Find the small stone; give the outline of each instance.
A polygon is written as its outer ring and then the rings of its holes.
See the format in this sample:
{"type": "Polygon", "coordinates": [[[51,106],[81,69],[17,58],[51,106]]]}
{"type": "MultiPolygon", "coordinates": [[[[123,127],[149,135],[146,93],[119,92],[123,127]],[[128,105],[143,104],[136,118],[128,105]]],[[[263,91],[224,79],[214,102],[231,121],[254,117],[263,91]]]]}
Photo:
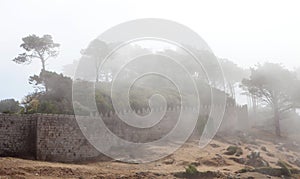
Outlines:
{"type": "Polygon", "coordinates": [[[263,146],[262,145],[261,150],[266,152],[267,150],[265,146],[263,146]]]}
{"type": "Polygon", "coordinates": [[[168,165],[173,164],[175,160],[170,158],[170,159],[163,160],[165,161],[163,163],[168,165]]]}

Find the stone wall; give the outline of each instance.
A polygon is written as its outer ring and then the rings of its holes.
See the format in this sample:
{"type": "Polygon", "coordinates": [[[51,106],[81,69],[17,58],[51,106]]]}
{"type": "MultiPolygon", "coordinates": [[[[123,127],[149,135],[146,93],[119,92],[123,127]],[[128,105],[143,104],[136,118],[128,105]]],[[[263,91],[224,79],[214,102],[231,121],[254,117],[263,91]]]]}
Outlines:
{"type": "MultiPolygon", "coordinates": [[[[88,160],[97,157],[103,157],[87,140],[84,136],[77,123],[75,116],[69,115],[48,115],[44,114],[26,115],[8,115],[0,114],[0,156],[17,156],[19,157],[30,156],[39,160],[69,162],[88,160]]],[[[111,132],[120,137],[126,140],[134,142],[147,142],[156,140],[167,134],[176,124],[179,113],[178,108],[169,108],[161,121],[156,125],[150,128],[144,129],[139,129],[128,125],[119,119],[117,114],[111,113],[100,115],[111,132]]],[[[235,106],[227,106],[221,130],[234,130],[234,126],[238,127],[241,115],[244,119],[246,116],[247,108],[235,106]]],[[[201,109],[201,115],[209,115],[210,110],[209,106],[203,106],[201,109]]],[[[82,119],[92,119],[97,120],[98,116],[81,116],[82,119]]],[[[147,114],[150,111],[142,110],[137,112],[141,115],[147,114]]],[[[184,110],[189,110],[193,111],[194,109],[190,108],[184,110]]]]}
{"type": "Polygon", "coordinates": [[[37,147],[36,145],[37,150],[36,157],[38,160],[55,161],[67,162],[83,160],[87,160],[94,157],[101,155],[92,145],[90,145],[83,135],[78,125],[74,116],[64,115],[39,115],[37,118],[37,147]]]}
{"type": "Polygon", "coordinates": [[[21,116],[15,115],[1,114],[0,117],[0,156],[5,156],[28,157],[34,157],[36,154],[36,142],[35,144],[36,138],[36,117],[32,115],[19,115],[21,116]]]}

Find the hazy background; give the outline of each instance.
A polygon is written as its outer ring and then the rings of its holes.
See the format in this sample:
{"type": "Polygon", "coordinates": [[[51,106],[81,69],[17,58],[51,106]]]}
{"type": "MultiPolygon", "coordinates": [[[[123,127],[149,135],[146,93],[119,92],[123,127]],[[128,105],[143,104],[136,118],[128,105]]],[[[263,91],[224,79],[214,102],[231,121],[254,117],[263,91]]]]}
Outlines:
{"type": "Polygon", "coordinates": [[[0,18],[2,25],[0,29],[0,46],[1,50],[0,59],[0,80],[1,84],[0,93],[0,99],[9,98],[20,99],[33,89],[28,83],[28,76],[40,73],[40,64],[38,59],[28,66],[18,65],[11,61],[21,50],[19,46],[21,42],[21,38],[31,34],[41,35],[46,34],[51,34],[56,42],[61,44],[60,53],[57,59],[51,59],[47,69],[62,72],[63,65],[71,63],[80,57],[80,50],[86,47],[90,41],[109,28],[123,22],[139,18],[164,18],[184,24],[198,33],[210,46],[216,56],[229,59],[242,67],[248,67],[262,61],[280,62],[290,69],[300,65],[300,25],[299,21],[300,13],[299,9],[300,1],[237,1],[230,0],[226,1],[190,1],[158,0],[144,1],[136,0],[126,1],[122,0],[118,1],[107,0],[99,1],[93,1],[33,0],[20,1],[14,0],[0,0],[0,18]]]}

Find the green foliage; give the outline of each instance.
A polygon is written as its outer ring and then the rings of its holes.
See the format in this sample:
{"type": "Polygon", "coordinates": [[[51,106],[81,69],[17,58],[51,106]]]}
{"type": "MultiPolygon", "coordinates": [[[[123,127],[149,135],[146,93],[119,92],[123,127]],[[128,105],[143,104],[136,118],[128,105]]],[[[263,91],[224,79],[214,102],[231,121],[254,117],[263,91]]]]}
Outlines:
{"type": "Polygon", "coordinates": [[[251,70],[251,74],[249,79],[243,79],[242,86],[244,90],[252,95],[257,97],[260,101],[273,107],[273,105],[278,103],[278,107],[284,109],[291,106],[291,100],[292,102],[291,96],[293,93],[295,85],[299,83],[299,80],[297,80],[296,75],[283,67],[280,64],[266,63],[263,65],[258,65],[257,68],[251,70]]]}
{"type": "MultiPolygon", "coordinates": [[[[82,60],[78,62],[80,67],[84,65],[84,69],[92,69],[86,73],[80,74],[73,85],[72,79],[57,73],[44,70],[38,75],[30,76],[29,83],[34,85],[38,91],[25,97],[24,102],[26,108],[25,113],[55,113],[74,114],[73,107],[82,115],[88,115],[92,112],[98,111],[102,113],[106,113],[113,110],[111,95],[111,84],[109,80],[98,82],[98,76],[94,84],[95,79],[90,79],[93,75],[95,76],[94,72],[98,72],[100,63],[107,54],[111,44],[106,44],[99,40],[93,40],[86,49],[82,50],[82,60]],[[90,102],[95,100],[97,109],[91,109],[95,106],[89,106],[90,102]],[[72,95],[75,96],[77,101],[72,101],[72,95]],[[72,90],[72,85],[75,86],[74,90],[72,90]]],[[[196,101],[195,97],[188,92],[180,95],[175,85],[170,81],[160,78],[146,77],[142,80],[138,80],[132,87],[129,92],[129,103],[132,110],[139,111],[143,108],[149,108],[149,101],[152,96],[158,94],[164,97],[167,103],[167,107],[175,107],[181,105],[182,95],[188,99],[196,101]]],[[[234,104],[234,100],[228,97],[226,93],[215,88],[211,88],[209,84],[202,77],[197,78],[195,82],[199,93],[199,99],[202,105],[208,105],[212,102],[217,103],[226,99],[234,104]],[[211,98],[210,92],[214,92],[214,102],[211,98]]],[[[44,49],[45,55],[50,55],[47,50],[60,46],[52,41],[52,37],[44,37],[51,39],[46,46],[42,48],[46,43],[39,37],[33,35],[23,39],[24,43],[22,46],[27,52],[35,55],[39,53],[41,49],[44,49]],[[44,42],[38,43],[40,41],[44,42]]],[[[126,88],[122,88],[122,84],[114,92],[114,98],[119,105],[123,107],[127,107],[125,96],[128,92],[126,88]]],[[[198,57],[205,61],[205,64],[215,70],[218,63],[212,63],[210,59],[217,59],[214,55],[207,52],[197,52],[198,57]]],[[[141,72],[141,67],[133,65],[131,69],[126,67],[127,74],[122,76],[122,82],[127,80],[133,76],[137,72],[141,72]]],[[[145,62],[155,68],[159,68],[163,70],[170,70],[166,64],[159,65],[145,62]]],[[[202,131],[206,123],[207,119],[199,123],[200,131],[202,131]]],[[[114,73],[114,63],[108,65],[110,73],[114,73]]],[[[178,75],[176,80],[184,82],[184,75],[178,75]]],[[[143,49],[132,47],[135,53],[139,54],[143,49]]],[[[186,64],[197,72],[196,64],[186,64]]],[[[160,104],[154,104],[155,107],[161,107],[160,104]]],[[[171,50],[167,53],[174,53],[175,51],[171,50]]],[[[35,56],[28,56],[28,58],[35,56]]]]}
{"type": "Polygon", "coordinates": [[[15,99],[4,99],[6,100],[1,100],[0,103],[0,113],[15,113],[19,112],[22,108],[19,103],[20,102],[13,100],[15,99]]]}
{"type": "Polygon", "coordinates": [[[241,147],[238,147],[235,154],[237,156],[241,156],[243,153],[243,151],[241,147]]]}
{"type": "Polygon", "coordinates": [[[185,173],[188,175],[195,175],[199,173],[199,172],[195,166],[191,164],[190,165],[189,164],[187,168],[185,168],[185,173]]]}
{"type": "Polygon", "coordinates": [[[243,152],[242,148],[234,145],[230,146],[227,148],[225,153],[224,154],[229,155],[233,155],[236,154],[234,155],[239,156],[243,154],[243,152]]]}
{"type": "MultiPolygon", "coordinates": [[[[89,115],[91,111],[89,105],[90,101],[94,100],[92,94],[95,93],[95,98],[97,109],[93,109],[102,113],[106,113],[114,110],[112,105],[111,94],[111,83],[105,82],[96,83],[96,85],[92,82],[81,80],[76,80],[74,84],[71,78],[65,76],[54,72],[43,71],[38,75],[30,76],[29,82],[41,91],[26,96],[23,102],[26,107],[25,113],[50,113],[69,114],[73,114],[72,93],[78,101],[74,101],[74,106],[80,115],[89,115]],[[48,90],[44,92],[43,87],[47,84],[48,90]],[[72,89],[72,85],[77,86],[72,89]]],[[[159,94],[165,97],[167,103],[167,107],[175,107],[181,105],[181,98],[178,92],[174,89],[165,87],[163,88],[153,87],[145,85],[138,85],[130,89],[129,98],[130,107],[136,111],[146,108],[149,108],[149,99],[155,94],[159,94]]],[[[127,93],[124,88],[119,88],[114,91],[114,96],[117,100],[120,106],[126,106],[124,96],[123,94],[127,93]]],[[[207,86],[202,89],[200,99],[202,103],[206,104],[211,100],[204,93],[211,89],[207,86]]],[[[205,116],[201,116],[198,122],[199,131],[203,131],[205,125],[207,120],[205,116]]],[[[225,94],[215,89],[215,99],[216,101],[225,97],[225,94]]]]}
{"type": "Polygon", "coordinates": [[[237,146],[229,146],[226,150],[228,151],[224,153],[227,155],[234,155],[236,152],[238,148],[237,146]]]}
{"type": "Polygon", "coordinates": [[[23,43],[19,46],[25,50],[25,52],[18,55],[18,57],[14,58],[13,61],[19,64],[29,63],[34,59],[38,59],[41,61],[42,65],[42,70],[45,70],[45,63],[48,59],[52,57],[56,57],[58,54],[58,47],[61,46],[57,43],[54,43],[54,42],[51,35],[45,35],[41,37],[39,37],[35,35],[29,35],[29,36],[22,38],[23,43]]]}
{"type": "Polygon", "coordinates": [[[277,164],[277,165],[281,167],[282,171],[282,173],[286,176],[290,176],[288,177],[292,176],[292,175],[289,165],[285,162],[281,160],[279,160],[277,164]]]}
{"type": "Polygon", "coordinates": [[[100,81],[99,80],[99,72],[101,63],[109,51],[108,49],[108,45],[104,42],[98,39],[94,39],[89,45],[88,48],[85,49],[81,51],[81,54],[85,56],[85,57],[89,57],[85,60],[91,62],[92,62],[92,67],[94,67],[94,72],[96,74],[91,76],[96,76],[96,82],[100,81]]]}
{"type": "Polygon", "coordinates": [[[25,110],[26,109],[24,113],[32,114],[34,113],[38,113],[39,111],[39,107],[40,103],[39,100],[35,99],[33,99],[28,103],[30,104],[26,104],[25,110]]]}
{"type": "Polygon", "coordinates": [[[72,101],[72,80],[68,77],[63,76],[62,74],[58,74],[54,72],[42,71],[39,76],[35,75],[29,78],[30,83],[36,86],[43,85],[47,85],[48,89],[46,92],[42,91],[31,94],[25,97],[23,102],[26,107],[26,113],[46,113],[69,114],[73,114],[72,101]]]}
{"type": "Polygon", "coordinates": [[[295,105],[297,103],[297,99],[300,99],[298,91],[300,90],[300,82],[297,78],[295,73],[293,73],[279,64],[266,63],[263,65],[259,65],[254,69],[251,70],[251,74],[249,79],[243,79],[242,84],[243,89],[249,94],[256,98],[260,100],[263,105],[268,105],[272,109],[274,117],[275,127],[275,132],[277,136],[281,136],[280,127],[280,122],[281,114],[292,109],[295,105]]]}

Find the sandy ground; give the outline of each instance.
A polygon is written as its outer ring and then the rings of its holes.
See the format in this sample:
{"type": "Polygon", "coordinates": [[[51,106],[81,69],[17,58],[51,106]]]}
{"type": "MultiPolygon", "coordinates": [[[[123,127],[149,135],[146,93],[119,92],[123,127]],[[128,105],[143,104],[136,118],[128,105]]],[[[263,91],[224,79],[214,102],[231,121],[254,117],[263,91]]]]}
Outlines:
{"type": "MultiPolygon", "coordinates": [[[[298,171],[300,165],[300,161],[297,163],[300,158],[300,148],[295,140],[285,138],[277,139],[272,134],[255,131],[251,136],[241,133],[233,135],[228,135],[220,134],[207,146],[203,149],[198,148],[197,141],[191,141],[187,143],[173,154],[158,161],[144,164],[131,164],[114,161],[107,161],[103,162],[97,161],[73,164],[69,164],[37,161],[6,157],[0,158],[0,179],[9,178],[36,178],[91,178],[208,178],[257,178],[261,179],[266,178],[289,178],[285,176],[269,174],[261,174],[264,172],[248,171],[243,173],[239,172],[243,169],[248,168],[252,169],[261,167],[243,163],[238,160],[247,160],[247,156],[252,152],[259,152],[260,158],[269,163],[268,168],[275,168],[280,169],[281,167],[277,164],[279,160],[283,161],[293,170],[298,171]],[[241,148],[243,152],[240,156],[224,154],[229,146],[237,146],[241,148]],[[200,173],[196,175],[185,175],[185,168],[190,164],[194,165],[200,173]]],[[[292,178],[300,178],[300,175],[293,174],[292,178]]]]}

